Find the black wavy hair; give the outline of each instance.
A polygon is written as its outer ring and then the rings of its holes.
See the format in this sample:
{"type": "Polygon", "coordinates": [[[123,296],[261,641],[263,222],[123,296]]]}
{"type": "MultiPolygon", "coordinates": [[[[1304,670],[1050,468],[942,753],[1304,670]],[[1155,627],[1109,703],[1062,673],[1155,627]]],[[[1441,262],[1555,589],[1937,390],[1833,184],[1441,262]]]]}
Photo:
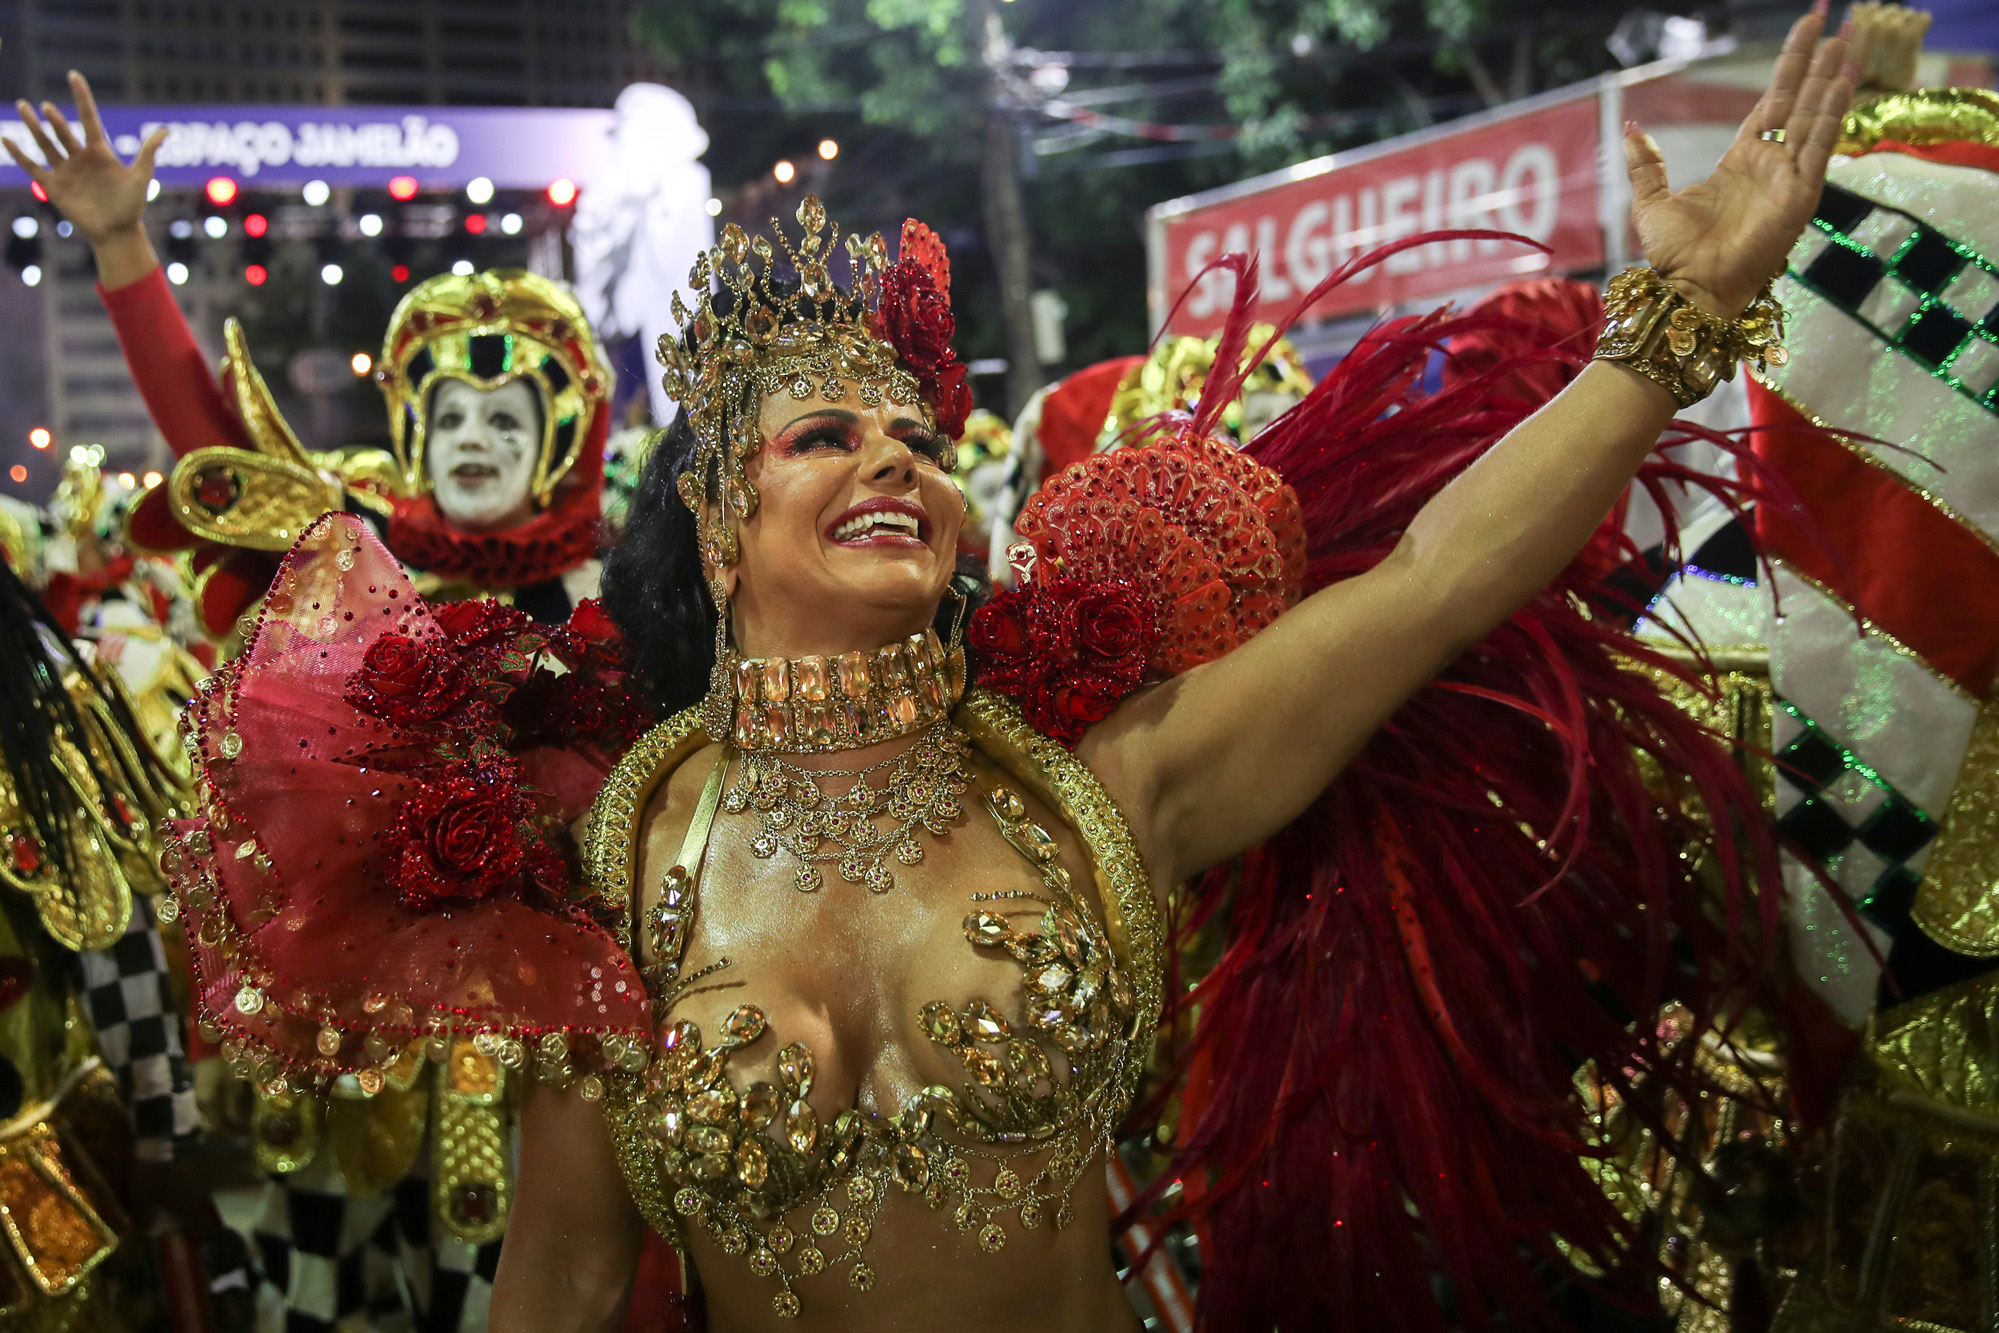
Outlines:
{"type": "MultiPolygon", "coordinates": [[[[714,660],[715,606],[706,586],[693,513],[679,500],[676,477],[693,467],[696,441],[683,409],[654,442],[631,505],[621,542],[605,555],[601,587],[601,601],[627,640],[639,682],[662,717],[699,703],[706,693],[714,660]]],[[[950,587],[976,609],[991,593],[983,567],[974,557],[961,555],[950,587]]],[[[933,625],[947,643],[960,609],[956,597],[941,600],[933,625]]]]}

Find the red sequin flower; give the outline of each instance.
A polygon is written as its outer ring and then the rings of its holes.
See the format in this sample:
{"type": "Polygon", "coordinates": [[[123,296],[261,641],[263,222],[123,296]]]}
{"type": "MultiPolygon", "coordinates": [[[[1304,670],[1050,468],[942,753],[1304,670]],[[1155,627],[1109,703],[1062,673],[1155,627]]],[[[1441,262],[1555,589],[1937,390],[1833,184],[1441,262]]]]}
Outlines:
{"type": "Polygon", "coordinates": [[[551,640],[551,648],[571,671],[596,670],[622,670],[625,665],[625,644],[621,632],[596,598],[581,600],[574,607],[568,620],[556,631],[551,640]]]}
{"type": "Polygon", "coordinates": [[[528,882],[558,893],[564,880],[561,859],[534,831],[532,794],[516,761],[509,758],[451,765],[426,778],[379,837],[390,858],[387,873],[403,907],[422,908],[450,900],[481,900],[499,892],[519,892],[528,882]]]}
{"type": "Polygon", "coordinates": [[[386,634],[368,648],[360,668],[351,675],[344,698],[361,711],[399,725],[418,725],[435,721],[463,703],[474,684],[453,653],[438,645],[421,643],[405,634],[386,634]]]}
{"type": "Polygon", "coordinates": [[[455,646],[462,650],[477,650],[502,646],[518,631],[533,622],[524,611],[489,598],[477,598],[433,605],[433,616],[455,646]]]}
{"type": "Polygon", "coordinates": [[[908,258],[886,268],[880,280],[880,302],[877,317],[884,337],[896,350],[898,358],[915,377],[934,408],[939,431],[952,439],[961,434],[971,406],[966,367],[958,361],[951,344],[956,329],[948,291],[941,289],[930,269],[908,258]]]}
{"type": "Polygon", "coordinates": [[[1133,583],[1123,580],[1093,581],[1058,577],[1033,580],[1019,589],[999,593],[973,616],[967,640],[979,654],[978,685],[1015,698],[1031,725],[1073,749],[1089,726],[1105,717],[1146,679],[1148,661],[1159,639],[1158,613],[1133,583]]]}

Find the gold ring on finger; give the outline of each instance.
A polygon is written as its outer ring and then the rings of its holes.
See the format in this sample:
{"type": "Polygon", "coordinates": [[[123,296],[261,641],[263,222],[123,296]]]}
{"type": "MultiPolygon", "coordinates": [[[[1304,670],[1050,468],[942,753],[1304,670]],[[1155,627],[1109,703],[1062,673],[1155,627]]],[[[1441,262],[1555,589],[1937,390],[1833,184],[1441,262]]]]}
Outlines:
{"type": "Polygon", "coordinates": [[[1757,137],[1762,141],[1783,144],[1786,140],[1786,134],[1784,128],[1775,128],[1762,130],[1757,137]]]}

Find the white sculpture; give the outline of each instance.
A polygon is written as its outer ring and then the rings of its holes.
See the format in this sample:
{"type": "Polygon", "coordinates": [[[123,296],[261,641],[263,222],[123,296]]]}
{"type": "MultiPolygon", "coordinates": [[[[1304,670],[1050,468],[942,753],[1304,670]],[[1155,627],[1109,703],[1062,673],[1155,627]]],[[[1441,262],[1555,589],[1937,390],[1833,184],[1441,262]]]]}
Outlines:
{"type": "MultiPolygon", "coordinates": [[[[688,273],[698,253],[714,244],[714,225],[707,208],[712,189],[708,170],[698,160],[710,143],[686,97],[657,83],[628,85],[616,99],[611,151],[580,195],[570,233],[575,262],[576,293],[599,338],[640,337],[649,367],[658,338],[674,331],[668,303],[675,288],[686,290],[688,273]]],[[[676,404],[664,394],[658,373],[647,376],[651,415],[662,426],[671,420],[676,404]]]]}

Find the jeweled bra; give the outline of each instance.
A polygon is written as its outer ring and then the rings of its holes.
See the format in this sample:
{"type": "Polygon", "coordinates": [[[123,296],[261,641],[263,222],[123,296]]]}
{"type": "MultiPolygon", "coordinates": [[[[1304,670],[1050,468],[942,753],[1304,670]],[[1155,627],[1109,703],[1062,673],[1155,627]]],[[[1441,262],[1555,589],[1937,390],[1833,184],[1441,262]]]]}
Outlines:
{"type": "MultiPolygon", "coordinates": [[[[663,1025],[659,1052],[645,1071],[611,1074],[603,1099],[629,1189],[654,1228],[670,1238],[700,1225],[722,1250],[778,1284],[772,1307],[783,1318],[799,1314],[796,1280],[834,1269],[859,1291],[876,1280],[864,1254],[879,1210],[892,1187],[920,1197],[991,1253],[1006,1245],[1009,1225],[1066,1227],[1073,1218],[1072,1190],[1110,1145],[1135,1091],[1160,1003],[1162,932],[1149,884],[1124,819],[1080,761],[1027,726],[1009,702],[974,690],[955,716],[985,754],[1075,828],[1090,856],[1104,924],[1085,911],[1053,837],[1029,820],[1019,795],[1001,785],[981,793],[980,805],[1041,876],[1041,891],[974,897],[964,924],[969,947],[1008,954],[1021,966],[1030,1019],[1020,1031],[983,998],[958,1008],[932,1001],[918,1015],[930,1039],[962,1063],[964,1083],[928,1087],[892,1115],[847,1110],[823,1124],[807,1102],[815,1074],[811,1052],[795,1042],[778,1050],[779,1082],[737,1087],[727,1076],[733,1054],[782,1040],[754,1005],[739,1006],[713,1036],[686,1021],[663,1025]],[[1007,910],[1035,900],[1042,909],[1035,929],[1017,930],[1007,910]]],[[[679,962],[698,904],[698,884],[672,872],[649,924],[631,921],[636,856],[649,798],[680,762],[708,741],[693,709],[655,728],[619,763],[592,811],[585,847],[586,874],[607,905],[626,908],[625,937],[635,957],[633,930],[651,925],[656,952],[647,980],[657,1005],[696,978],[679,976],[679,962]]]]}

